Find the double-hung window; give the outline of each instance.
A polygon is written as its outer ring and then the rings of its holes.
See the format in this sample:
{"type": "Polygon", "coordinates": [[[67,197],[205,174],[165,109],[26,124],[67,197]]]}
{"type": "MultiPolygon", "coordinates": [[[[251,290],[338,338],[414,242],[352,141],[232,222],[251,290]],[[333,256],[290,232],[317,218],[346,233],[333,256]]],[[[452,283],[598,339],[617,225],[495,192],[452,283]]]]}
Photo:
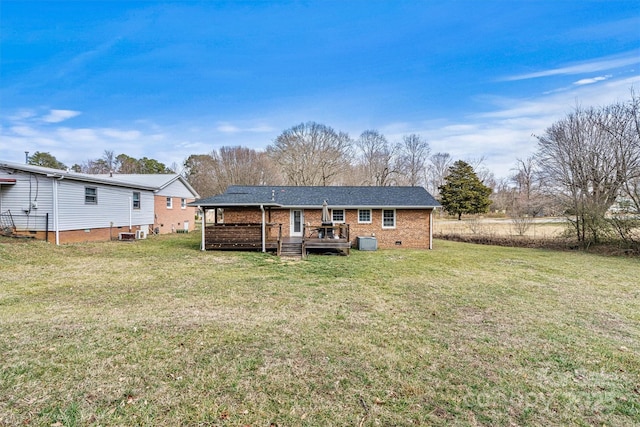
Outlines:
{"type": "Polygon", "coordinates": [[[85,187],[85,204],[90,204],[94,205],[98,203],[97,187],[85,187]]]}
{"type": "Polygon", "coordinates": [[[187,202],[185,198],[181,198],[181,209],[186,209],[187,206],[187,202]]]}
{"type": "Polygon", "coordinates": [[[133,192],[132,199],[132,208],[135,209],[139,209],[141,208],[140,193],[141,192],[133,192]]]}
{"type": "Polygon", "coordinates": [[[345,221],[345,213],[344,209],[333,209],[332,212],[332,221],[335,223],[344,223],[345,221]]]}
{"type": "Polygon", "coordinates": [[[170,197],[166,197],[166,205],[167,209],[172,209],[172,198],[170,197]]]}
{"type": "Polygon", "coordinates": [[[396,226],[396,211],[393,209],[383,209],[382,212],[382,228],[395,228],[396,226]]]}
{"type": "Polygon", "coordinates": [[[358,212],[358,223],[363,223],[368,224],[372,222],[371,217],[371,209],[359,209],[358,212]]]}

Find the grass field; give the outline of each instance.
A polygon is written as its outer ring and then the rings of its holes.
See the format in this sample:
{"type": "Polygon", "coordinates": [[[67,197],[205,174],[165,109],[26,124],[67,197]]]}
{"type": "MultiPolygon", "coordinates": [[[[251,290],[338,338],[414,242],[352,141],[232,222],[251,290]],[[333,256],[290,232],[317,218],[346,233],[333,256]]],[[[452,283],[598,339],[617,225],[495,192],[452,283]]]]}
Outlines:
{"type": "Polygon", "coordinates": [[[631,426],[640,424],[640,263],[637,258],[616,258],[577,253],[471,245],[437,240],[433,251],[394,250],[370,252],[353,251],[350,257],[310,256],[306,261],[285,261],[262,253],[200,252],[198,234],[159,236],[133,243],[80,244],[57,247],[41,242],[0,240],[0,425],[85,426],[248,426],[581,425],[631,426]]]}

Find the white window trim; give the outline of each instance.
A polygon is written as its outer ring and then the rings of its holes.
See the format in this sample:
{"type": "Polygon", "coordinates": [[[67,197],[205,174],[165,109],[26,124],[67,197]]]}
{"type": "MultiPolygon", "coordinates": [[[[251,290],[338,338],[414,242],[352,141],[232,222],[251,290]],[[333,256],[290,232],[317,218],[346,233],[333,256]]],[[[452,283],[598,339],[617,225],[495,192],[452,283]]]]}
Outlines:
{"type": "Polygon", "coordinates": [[[186,209],[187,207],[187,203],[186,198],[181,198],[181,209],[186,209]]]}
{"type": "Polygon", "coordinates": [[[136,210],[140,210],[141,208],[141,193],[139,192],[133,192],[132,197],[132,209],[136,210]],[[136,193],[138,195],[138,199],[136,201],[135,197],[136,193]],[[138,206],[136,207],[135,205],[137,201],[138,206]]]}
{"type": "Polygon", "coordinates": [[[89,186],[85,186],[84,188],[84,192],[85,204],[88,205],[97,205],[98,203],[98,189],[97,187],[89,186]],[[86,193],[88,189],[94,190],[94,194],[91,195],[86,193]],[[88,201],[87,197],[94,198],[94,201],[88,201]]]}
{"type": "Polygon", "coordinates": [[[381,220],[382,224],[381,224],[383,229],[394,229],[396,228],[397,220],[397,216],[396,209],[382,209],[381,216],[382,216],[381,220]],[[384,217],[384,212],[387,211],[392,211],[393,213],[393,226],[385,226],[384,222],[385,218],[384,217]]]}
{"type": "Polygon", "coordinates": [[[173,209],[173,199],[170,197],[166,197],[166,208],[169,209],[173,209]]]}
{"type": "Polygon", "coordinates": [[[332,209],[331,216],[333,224],[334,223],[345,223],[346,219],[346,210],[344,209],[332,209]],[[336,211],[342,211],[342,218],[344,218],[340,221],[336,221],[334,218],[334,212],[336,211]]]}
{"type": "Polygon", "coordinates": [[[370,209],[358,209],[358,223],[361,224],[371,224],[372,222],[372,210],[370,209]],[[360,218],[360,212],[362,211],[367,211],[369,214],[369,220],[367,221],[361,221],[360,218]]]}

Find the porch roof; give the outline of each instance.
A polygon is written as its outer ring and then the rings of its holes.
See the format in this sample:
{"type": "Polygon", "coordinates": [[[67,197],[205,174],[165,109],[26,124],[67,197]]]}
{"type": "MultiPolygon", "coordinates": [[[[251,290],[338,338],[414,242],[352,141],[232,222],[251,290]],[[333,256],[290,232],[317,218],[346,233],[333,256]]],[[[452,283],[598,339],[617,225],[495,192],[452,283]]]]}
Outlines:
{"type": "Polygon", "coordinates": [[[231,186],[222,194],[197,200],[188,205],[207,208],[224,207],[257,206],[291,208],[315,208],[320,209],[325,199],[331,208],[384,208],[433,209],[441,205],[422,187],[395,186],[391,187],[356,186],[231,186]]]}

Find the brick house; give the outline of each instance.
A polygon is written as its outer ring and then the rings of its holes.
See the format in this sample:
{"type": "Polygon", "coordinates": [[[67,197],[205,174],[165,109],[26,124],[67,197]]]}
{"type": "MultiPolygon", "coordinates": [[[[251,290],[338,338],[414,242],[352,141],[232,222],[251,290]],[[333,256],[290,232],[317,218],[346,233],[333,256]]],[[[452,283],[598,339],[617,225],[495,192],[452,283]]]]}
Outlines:
{"type": "Polygon", "coordinates": [[[191,205],[196,206],[204,212],[206,220],[202,232],[202,249],[259,249],[266,250],[278,248],[278,240],[301,240],[304,247],[310,248],[315,244],[323,248],[332,245],[345,248],[357,247],[359,237],[375,238],[377,247],[384,248],[400,247],[424,249],[432,249],[432,216],[439,203],[422,187],[325,186],[231,186],[222,194],[194,201],[191,205]]]}

